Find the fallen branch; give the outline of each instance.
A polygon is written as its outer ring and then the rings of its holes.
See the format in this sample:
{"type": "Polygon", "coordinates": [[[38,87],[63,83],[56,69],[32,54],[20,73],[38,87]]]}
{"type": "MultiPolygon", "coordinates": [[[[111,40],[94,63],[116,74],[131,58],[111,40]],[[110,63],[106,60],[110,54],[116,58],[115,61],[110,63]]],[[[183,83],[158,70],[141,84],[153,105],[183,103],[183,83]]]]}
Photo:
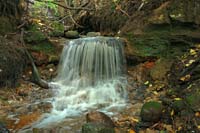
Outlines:
{"type": "Polygon", "coordinates": [[[20,40],[24,48],[26,54],[31,63],[32,69],[32,78],[34,79],[32,79],[34,83],[38,85],[43,88],[48,89],[49,87],[48,83],[44,80],[42,80],[36,66],[32,57],[28,51],[25,46],[25,43],[23,37],[24,33],[24,29],[22,27],[21,32],[20,40]]]}

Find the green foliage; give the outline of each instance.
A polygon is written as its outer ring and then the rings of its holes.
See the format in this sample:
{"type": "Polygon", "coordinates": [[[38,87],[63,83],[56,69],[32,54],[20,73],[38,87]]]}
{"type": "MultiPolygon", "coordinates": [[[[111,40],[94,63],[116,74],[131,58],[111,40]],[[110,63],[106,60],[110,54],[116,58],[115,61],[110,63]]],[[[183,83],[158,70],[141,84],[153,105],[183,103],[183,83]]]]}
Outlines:
{"type": "Polygon", "coordinates": [[[40,44],[34,45],[30,48],[35,51],[40,51],[46,53],[51,53],[55,52],[55,47],[54,47],[52,43],[51,45],[51,43],[47,41],[43,41],[43,42],[38,43],[40,44]]]}
{"type": "Polygon", "coordinates": [[[40,9],[45,9],[43,11],[47,10],[51,10],[54,14],[55,12],[55,15],[58,15],[58,6],[56,4],[52,3],[54,0],[46,0],[44,1],[35,1],[33,7],[33,8],[37,10],[38,8],[41,12],[42,10],[40,9]]]}
{"type": "Polygon", "coordinates": [[[50,36],[63,36],[64,34],[64,25],[63,24],[58,22],[59,21],[55,21],[53,22],[52,22],[51,26],[53,30],[47,34],[50,36]]]}

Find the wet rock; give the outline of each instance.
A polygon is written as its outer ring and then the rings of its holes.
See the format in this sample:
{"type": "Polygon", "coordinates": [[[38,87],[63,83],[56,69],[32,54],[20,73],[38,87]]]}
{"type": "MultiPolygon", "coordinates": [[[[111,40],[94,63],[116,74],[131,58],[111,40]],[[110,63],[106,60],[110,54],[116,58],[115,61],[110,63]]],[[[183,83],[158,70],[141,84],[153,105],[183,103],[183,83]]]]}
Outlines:
{"type": "Polygon", "coordinates": [[[163,107],[161,103],[154,101],[150,101],[152,102],[148,102],[144,104],[142,108],[140,114],[140,118],[141,116],[142,121],[149,122],[155,122],[159,121],[160,117],[161,118],[163,107]]]}
{"type": "Polygon", "coordinates": [[[110,117],[109,117],[105,114],[101,112],[95,111],[91,112],[86,115],[86,120],[89,124],[89,122],[92,123],[104,123],[102,124],[106,125],[110,127],[114,127],[115,125],[113,121],[112,121],[110,117]]]}
{"type": "Polygon", "coordinates": [[[82,126],[82,133],[115,133],[115,132],[114,128],[106,126],[104,123],[100,123],[96,122],[98,123],[92,123],[94,122],[90,123],[92,122],[88,123],[87,123],[82,126]]]}
{"type": "Polygon", "coordinates": [[[79,38],[79,33],[76,31],[69,31],[65,32],[65,37],[70,39],[74,39],[79,38]]]}
{"type": "Polygon", "coordinates": [[[46,112],[44,113],[50,112],[52,108],[52,104],[49,102],[43,102],[36,104],[32,104],[28,106],[28,110],[31,112],[36,112],[37,111],[42,112],[46,112]]]}
{"type": "Polygon", "coordinates": [[[102,34],[99,32],[88,32],[86,36],[89,37],[93,37],[100,36],[102,34]]]}
{"type": "Polygon", "coordinates": [[[0,133],[10,133],[10,131],[6,128],[4,124],[0,122],[0,133]]]}

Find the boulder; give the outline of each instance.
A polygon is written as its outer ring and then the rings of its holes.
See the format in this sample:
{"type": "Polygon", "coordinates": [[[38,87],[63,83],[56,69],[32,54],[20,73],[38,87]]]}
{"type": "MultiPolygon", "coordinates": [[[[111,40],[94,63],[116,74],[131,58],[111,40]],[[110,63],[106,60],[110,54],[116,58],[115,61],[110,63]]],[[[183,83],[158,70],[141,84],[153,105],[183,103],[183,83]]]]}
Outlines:
{"type": "Polygon", "coordinates": [[[147,122],[156,122],[160,120],[162,113],[163,107],[161,103],[154,101],[150,101],[152,102],[148,102],[144,104],[142,108],[140,114],[140,118],[141,116],[142,121],[147,122]]]}
{"type": "Polygon", "coordinates": [[[76,31],[68,31],[67,32],[66,31],[64,35],[66,38],[73,39],[79,38],[79,33],[76,31]]]}
{"type": "Polygon", "coordinates": [[[99,32],[88,32],[86,36],[88,37],[92,37],[101,36],[101,33],[99,32]]]}
{"type": "Polygon", "coordinates": [[[151,69],[150,74],[151,78],[154,80],[165,80],[167,76],[166,75],[168,71],[169,73],[172,64],[172,60],[168,59],[160,58],[162,59],[157,60],[155,63],[154,67],[151,69]]]}
{"type": "Polygon", "coordinates": [[[113,121],[112,121],[110,117],[109,117],[105,114],[101,112],[96,111],[92,111],[94,112],[91,112],[86,115],[86,119],[87,123],[82,126],[82,133],[114,133],[115,131],[114,129],[115,125],[113,121]]]}
{"type": "Polygon", "coordinates": [[[89,124],[89,122],[92,123],[104,123],[102,124],[106,125],[110,127],[114,127],[115,125],[113,121],[112,121],[110,117],[105,114],[101,112],[95,111],[91,111],[93,112],[89,112],[86,116],[86,120],[89,124]]]}

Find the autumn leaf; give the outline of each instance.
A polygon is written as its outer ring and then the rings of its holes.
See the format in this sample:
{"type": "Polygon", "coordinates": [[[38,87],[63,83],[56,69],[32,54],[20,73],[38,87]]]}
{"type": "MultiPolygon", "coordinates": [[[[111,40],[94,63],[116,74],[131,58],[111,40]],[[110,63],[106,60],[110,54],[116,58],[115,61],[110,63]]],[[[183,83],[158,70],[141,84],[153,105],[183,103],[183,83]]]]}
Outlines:
{"type": "Polygon", "coordinates": [[[189,60],[189,61],[185,66],[187,67],[191,65],[191,64],[195,62],[195,60],[189,60]]]}
{"type": "Polygon", "coordinates": [[[134,130],[130,129],[129,132],[130,133],[136,133],[134,130]]]}
{"type": "Polygon", "coordinates": [[[170,114],[172,117],[174,114],[174,110],[172,110],[170,114]]]}
{"type": "Polygon", "coordinates": [[[181,98],[175,98],[173,99],[177,101],[182,100],[181,98]]]}
{"type": "Polygon", "coordinates": [[[180,78],[181,81],[188,81],[191,77],[191,75],[187,74],[189,75],[185,75],[185,76],[180,78]]]}
{"type": "Polygon", "coordinates": [[[197,53],[194,49],[190,49],[190,55],[196,55],[197,53]]]}

